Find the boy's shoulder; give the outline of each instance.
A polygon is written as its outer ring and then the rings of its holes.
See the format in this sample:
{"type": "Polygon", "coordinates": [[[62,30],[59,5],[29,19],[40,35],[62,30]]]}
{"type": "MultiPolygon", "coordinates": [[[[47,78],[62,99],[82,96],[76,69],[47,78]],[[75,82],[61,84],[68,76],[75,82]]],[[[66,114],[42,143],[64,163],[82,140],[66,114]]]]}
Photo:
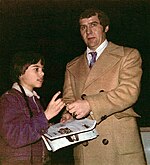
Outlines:
{"type": "Polygon", "coordinates": [[[17,96],[17,98],[22,97],[21,91],[20,93],[18,90],[17,90],[13,88],[10,89],[6,91],[6,92],[2,94],[1,99],[6,98],[12,98],[12,97],[16,98],[17,96]]]}

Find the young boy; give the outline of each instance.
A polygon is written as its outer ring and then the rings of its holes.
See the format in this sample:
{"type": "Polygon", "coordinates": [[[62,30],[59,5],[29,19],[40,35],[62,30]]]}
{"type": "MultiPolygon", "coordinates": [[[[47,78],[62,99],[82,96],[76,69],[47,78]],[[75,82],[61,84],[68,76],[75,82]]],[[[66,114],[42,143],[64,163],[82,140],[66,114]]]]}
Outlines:
{"type": "Polygon", "coordinates": [[[44,59],[40,54],[32,52],[21,52],[17,53],[13,59],[13,66],[12,70],[14,82],[12,88],[1,96],[0,101],[0,149],[1,165],[43,165],[44,159],[46,155],[46,149],[41,137],[47,130],[49,126],[49,120],[58,114],[65,105],[61,98],[56,99],[60,95],[60,91],[55,94],[49,103],[45,111],[41,105],[39,99],[39,97],[34,90],[34,88],[39,88],[42,86],[44,75],[43,69],[44,65],[44,59]]]}

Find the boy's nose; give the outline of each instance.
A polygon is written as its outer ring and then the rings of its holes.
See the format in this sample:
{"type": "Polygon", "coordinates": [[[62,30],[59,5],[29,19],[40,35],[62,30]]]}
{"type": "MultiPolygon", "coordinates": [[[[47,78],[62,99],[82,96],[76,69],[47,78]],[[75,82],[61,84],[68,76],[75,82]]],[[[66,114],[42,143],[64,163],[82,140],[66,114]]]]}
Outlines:
{"type": "Polygon", "coordinates": [[[42,71],[41,70],[40,75],[44,76],[44,72],[42,71]]]}

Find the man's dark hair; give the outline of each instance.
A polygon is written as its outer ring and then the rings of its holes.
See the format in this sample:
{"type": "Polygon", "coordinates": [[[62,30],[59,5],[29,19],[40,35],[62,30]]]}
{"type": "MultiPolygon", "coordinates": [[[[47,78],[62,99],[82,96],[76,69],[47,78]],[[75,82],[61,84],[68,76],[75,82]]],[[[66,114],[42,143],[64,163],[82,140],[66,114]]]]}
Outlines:
{"type": "Polygon", "coordinates": [[[89,18],[93,16],[98,15],[99,20],[101,25],[102,25],[105,30],[106,26],[108,26],[110,23],[109,16],[108,18],[107,14],[102,11],[98,9],[90,8],[91,9],[87,9],[81,13],[79,19],[88,18],[89,18]]]}
{"type": "Polygon", "coordinates": [[[10,71],[13,82],[19,82],[19,77],[22,73],[23,75],[27,69],[30,65],[35,64],[39,62],[41,59],[41,64],[44,65],[45,63],[44,57],[39,53],[30,51],[23,51],[25,52],[21,51],[23,52],[19,52],[14,55],[12,60],[12,64],[11,71],[10,71]]]}

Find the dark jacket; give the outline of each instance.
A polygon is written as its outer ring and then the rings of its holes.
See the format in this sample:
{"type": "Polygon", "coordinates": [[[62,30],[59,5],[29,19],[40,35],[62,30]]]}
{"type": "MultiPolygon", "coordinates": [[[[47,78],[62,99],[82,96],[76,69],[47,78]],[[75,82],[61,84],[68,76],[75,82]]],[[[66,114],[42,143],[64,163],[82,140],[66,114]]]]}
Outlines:
{"type": "Polygon", "coordinates": [[[36,160],[38,159],[41,160],[45,149],[41,136],[44,132],[45,133],[48,127],[48,122],[45,116],[44,111],[39,101],[35,96],[31,97],[27,97],[28,99],[29,104],[31,111],[32,109],[33,117],[30,117],[29,110],[26,103],[22,93],[12,88],[12,89],[1,96],[0,101],[0,155],[1,159],[6,160],[4,159],[17,160],[31,160],[31,157],[36,160]]]}

